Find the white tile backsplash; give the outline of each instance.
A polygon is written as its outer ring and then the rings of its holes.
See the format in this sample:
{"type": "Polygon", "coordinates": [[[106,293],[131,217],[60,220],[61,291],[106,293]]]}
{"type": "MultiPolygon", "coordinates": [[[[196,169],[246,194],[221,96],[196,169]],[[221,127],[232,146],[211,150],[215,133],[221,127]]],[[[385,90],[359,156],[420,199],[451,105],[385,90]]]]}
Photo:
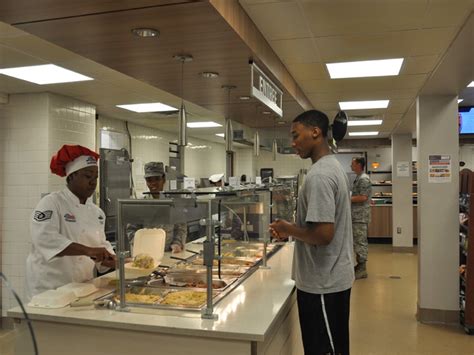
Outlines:
{"type": "MultiPolygon", "coordinates": [[[[47,93],[33,94],[10,95],[9,103],[0,107],[0,179],[0,240],[2,244],[2,264],[1,268],[18,294],[23,298],[25,287],[25,262],[31,247],[29,228],[29,223],[33,209],[39,201],[42,193],[50,192],[64,188],[66,179],[51,175],[49,168],[49,163],[52,155],[64,144],[80,144],[95,150],[95,107],[67,97],[47,93]]],[[[17,304],[9,291],[3,286],[2,291],[2,314],[6,315],[6,311],[17,304]]]]}

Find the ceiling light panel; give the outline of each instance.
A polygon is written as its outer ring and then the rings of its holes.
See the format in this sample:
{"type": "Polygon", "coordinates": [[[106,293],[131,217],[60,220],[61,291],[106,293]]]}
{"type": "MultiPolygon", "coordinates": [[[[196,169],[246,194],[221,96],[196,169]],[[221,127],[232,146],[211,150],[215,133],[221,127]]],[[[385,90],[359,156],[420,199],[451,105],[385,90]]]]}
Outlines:
{"type": "Polygon", "coordinates": [[[467,86],[470,87],[474,87],[474,81],[473,81],[467,86]]]}
{"type": "Polygon", "coordinates": [[[52,64],[47,64],[43,65],[39,65],[11,68],[0,69],[0,73],[8,76],[27,81],[41,85],[63,83],[93,80],[95,79],[52,64]]]}
{"type": "Polygon", "coordinates": [[[351,110],[372,109],[383,109],[388,107],[390,100],[374,100],[370,101],[353,101],[339,102],[340,109],[343,110],[351,110]]]}
{"type": "Polygon", "coordinates": [[[222,125],[218,123],[211,121],[207,121],[203,122],[188,122],[187,125],[188,128],[207,128],[218,127],[222,127],[222,125]]]}
{"type": "Polygon", "coordinates": [[[380,133],[377,131],[370,131],[366,132],[349,132],[349,136],[376,136],[380,133]]]}
{"type": "Polygon", "coordinates": [[[381,125],[383,121],[384,120],[349,120],[348,122],[348,126],[366,126],[381,125]]]}
{"type": "Polygon", "coordinates": [[[392,76],[399,75],[400,70],[403,63],[404,58],[398,58],[394,59],[375,60],[365,61],[348,62],[336,63],[327,63],[326,65],[330,75],[331,79],[350,78],[369,77],[392,76]]]}
{"type": "Polygon", "coordinates": [[[457,102],[458,104],[462,102],[464,99],[458,99],[457,102]]]}
{"type": "Polygon", "coordinates": [[[130,104],[116,105],[117,107],[131,111],[139,113],[154,112],[161,112],[178,111],[178,109],[174,107],[158,102],[154,102],[156,103],[148,103],[130,104]]]}
{"type": "Polygon", "coordinates": [[[225,134],[223,133],[218,133],[215,135],[223,138],[225,137],[225,134]]]}

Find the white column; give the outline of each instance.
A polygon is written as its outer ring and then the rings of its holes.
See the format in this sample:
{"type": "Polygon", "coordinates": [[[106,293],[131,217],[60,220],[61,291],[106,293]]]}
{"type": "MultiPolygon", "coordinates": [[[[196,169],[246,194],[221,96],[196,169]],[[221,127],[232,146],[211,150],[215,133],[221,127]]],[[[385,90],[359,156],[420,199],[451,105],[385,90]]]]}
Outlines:
{"type": "Polygon", "coordinates": [[[396,134],[392,136],[392,217],[393,225],[392,223],[393,246],[397,248],[409,247],[413,247],[413,222],[412,183],[412,138],[411,134],[396,134]]]}
{"type": "Polygon", "coordinates": [[[419,249],[418,304],[418,311],[417,318],[421,321],[431,321],[453,323],[458,323],[459,307],[458,301],[459,283],[458,266],[459,261],[458,232],[459,228],[458,213],[458,190],[459,186],[458,163],[459,146],[458,137],[458,108],[456,96],[422,96],[417,99],[417,136],[418,158],[418,227],[419,249]],[[429,158],[434,155],[449,155],[451,159],[451,177],[449,182],[437,183],[429,175],[429,158]]]}

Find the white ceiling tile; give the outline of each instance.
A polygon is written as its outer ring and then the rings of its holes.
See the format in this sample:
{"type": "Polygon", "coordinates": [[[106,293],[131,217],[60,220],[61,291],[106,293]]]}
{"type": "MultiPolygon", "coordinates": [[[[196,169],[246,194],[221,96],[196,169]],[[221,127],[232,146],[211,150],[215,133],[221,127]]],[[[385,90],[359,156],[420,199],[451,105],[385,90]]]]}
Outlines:
{"type": "Polygon", "coordinates": [[[391,32],[380,34],[347,36],[339,37],[316,38],[316,45],[322,57],[322,62],[340,62],[362,60],[369,60],[417,56],[436,55],[444,52],[457,32],[457,28],[441,28],[410,31],[391,32]]]}
{"type": "Polygon", "coordinates": [[[388,109],[387,107],[387,112],[392,114],[396,113],[398,114],[402,114],[406,113],[410,106],[414,103],[414,99],[398,99],[396,100],[391,100],[388,109]]]}
{"type": "Polygon", "coordinates": [[[307,94],[308,100],[309,98],[312,102],[339,101],[351,101],[364,100],[368,97],[375,100],[388,99],[401,99],[412,98],[416,96],[419,90],[418,88],[410,89],[403,88],[405,89],[393,90],[370,90],[352,91],[354,90],[342,91],[327,92],[307,94]]]}
{"type": "Polygon", "coordinates": [[[304,63],[308,63],[321,62],[320,56],[316,50],[314,43],[312,38],[302,38],[300,39],[286,40],[270,41],[271,46],[279,57],[285,64],[304,63]]]}
{"type": "Polygon", "coordinates": [[[303,21],[301,21],[302,15],[301,11],[297,4],[293,2],[280,2],[278,3],[264,3],[245,7],[246,11],[267,40],[299,38],[310,37],[311,33],[307,24],[303,21]]]}
{"type": "MultiPolygon", "coordinates": [[[[327,80],[314,80],[302,81],[299,83],[303,90],[307,94],[333,92],[352,92],[359,97],[366,93],[372,94],[375,91],[386,91],[388,87],[392,90],[417,89],[421,88],[427,78],[427,74],[419,74],[417,75],[404,75],[393,77],[366,78],[327,80]]],[[[370,96],[365,99],[370,99],[370,96]]]]}
{"type": "Polygon", "coordinates": [[[429,56],[424,56],[406,57],[401,69],[400,73],[404,75],[411,74],[426,74],[432,72],[436,66],[442,55],[431,55],[429,56]]]}
{"type": "Polygon", "coordinates": [[[427,10],[423,18],[422,25],[423,28],[444,27],[454,26],[459,27],[463,24],[467,17],[474,9],[474,2],[471,0],[458,0],[454,1],[450,0],[431,0],[427,10]]]}
{"type": "Polygon", "coordinates": [[[370,0],[361,1],[344,0],[340,1],[301,1],[305,16],[314,36],[319,37],[343,35],[366,34],[371,34],[392,31],[402,31],[419,28],[424,14],[427,8],[428,0],[410,0],[392,1],[370,0]]]}
{"type": "Polygon", "coordinates": [[[299,64],[288,64],[287,67],[294,79],[299,82],[300,81],[315,79],[329,79],[329,75],[325,65],[321,63],[301,63],[299,64]]]}

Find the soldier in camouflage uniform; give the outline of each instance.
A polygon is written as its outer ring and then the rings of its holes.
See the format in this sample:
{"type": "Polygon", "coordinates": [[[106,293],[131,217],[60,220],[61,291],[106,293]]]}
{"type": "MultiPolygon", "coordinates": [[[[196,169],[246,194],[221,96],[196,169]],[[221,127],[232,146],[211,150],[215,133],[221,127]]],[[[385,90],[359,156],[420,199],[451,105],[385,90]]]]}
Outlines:
{"type": "Polygon", "coordinates": [[[351,200],[352,204],[351,210],[352,214],[352,223],[353,233],[354,251],[356,255],[357,263],[355,267],[355,275],[356,279],[366,278],[368,276],[366,266],[368,254],[368,241],[367,237],[368,231],[368,225],[370,222],[370,203],[372,192],[371,182],[369,176],[363,172],[366,164],[364,157],[358,157],[353,159],[351,165],[352,171],[356,173],[356,178],[353,184],[351,200]]]}
{"type": "MultiPolygon", "coordinates": [[[[145,225],[127,225],[126,232],[130,244],[131,244],[136,231],[142,228],[162,228],[166,233],[165,251],[171,251],[174,253],[180,253],[183,249],[187,234],[187,227],[186,223],[178,223],[174,224],[156,224],[144,226],[145,225]]],[[[162,162],[149,162],[144,166],[146,183],[151,193],[150,195],[146,195],[146,199],[148,198],[159,199],[160,195],[158,194],[163,190],[166,180],[166,176],[164,166],[162,162]]]]}

